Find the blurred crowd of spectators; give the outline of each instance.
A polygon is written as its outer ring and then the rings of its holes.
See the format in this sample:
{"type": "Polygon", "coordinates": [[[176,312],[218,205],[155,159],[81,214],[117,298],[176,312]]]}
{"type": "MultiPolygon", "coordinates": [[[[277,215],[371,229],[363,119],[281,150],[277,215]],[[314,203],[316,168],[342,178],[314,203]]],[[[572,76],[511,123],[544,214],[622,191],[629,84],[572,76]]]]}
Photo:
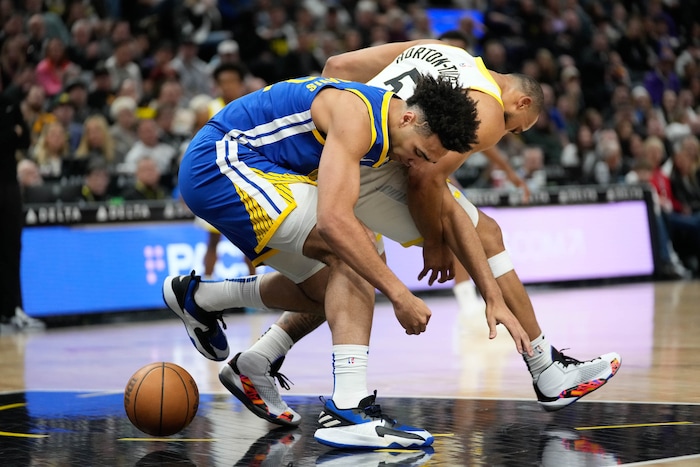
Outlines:
{"type": "MultiPolygon", "coordinates": [[[[165,198],[175,191],[178,163],[189,139],[217,108],[236,97],[279,80],[320,72],[328,56],[388,42],[438,37],[427,9],[454,9],[454,34],[463,37],[471,54],[482,56],[487,67],[501,73],[520,72],[536,77],[543,86],[546,106],[534,128],[524,134],[505,138],[499,146],[532,190],[568,184],[648,183],[655,189],[659,227],[668,242],[670,262],[678,249],[696,256],[700,245],[700,144],[700,0],[545,0],[443,0],[439,1],[363,0],[162,0],[140,1],[101,0],[0,0],[0,76],[3,95],[18,101],[31,135],[31,144],[17,167],[27,202],[165,198]]],[[[503,184],[503,177],[476,155],[456,175],[465,186],[487,188],[503,184]]]]}

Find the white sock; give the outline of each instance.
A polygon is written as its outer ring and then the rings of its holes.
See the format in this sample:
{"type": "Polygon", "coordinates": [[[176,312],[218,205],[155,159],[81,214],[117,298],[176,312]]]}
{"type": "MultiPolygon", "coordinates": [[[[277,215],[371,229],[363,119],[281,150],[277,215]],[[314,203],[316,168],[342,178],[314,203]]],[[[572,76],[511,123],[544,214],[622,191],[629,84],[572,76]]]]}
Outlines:
{"type": "Polygon", "coordinates": [[[274,324],[245,352],[253,352],[262,355],[271,363],[283,356],[285,356],[294,343],[290,336],[278,325],[274,324]]]}
{"type": "Polygon", "coordinates": [[[362,345],[333,345],[333,360],[334,388],[332,398],[336,406],[340,409],[354,408],[358,406],[359,402],[370,394],[367,388],[367,384],[366,379],[369,347],[362,345]]]}
{"type": "Polygon", "coordinates": [[[231,308],[240,308],[244,307],[265,310],[270,310],[263,303],[260,293],[260,284],[262,275],[255,275],[213,282],[201,281],[195,293],[195,303],[206,311],[219,311],[231,308]]]}
{"type": "Polygon", "coordinates": [[[534,354],[531,358],[528,354],[523,354],[524,359],[533,378],[533,380],[536,380],[540,373],[552,363],[552,357],[551,346],[543,334],[531,341],[534,354]]]}

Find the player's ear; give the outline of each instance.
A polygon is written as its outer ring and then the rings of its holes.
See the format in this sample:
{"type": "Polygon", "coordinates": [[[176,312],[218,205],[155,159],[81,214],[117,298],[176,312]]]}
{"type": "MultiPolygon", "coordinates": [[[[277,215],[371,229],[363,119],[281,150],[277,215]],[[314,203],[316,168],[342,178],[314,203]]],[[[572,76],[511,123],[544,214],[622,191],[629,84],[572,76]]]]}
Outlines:
{"type": "Polygon", "coordinates": [[[519,98],[518,103],[518,109],[527,109],[531,106],[532,102],[532,98],[529,96],[524,95],[519,98]]]}
{"type": "Polygon", "coordinates": [[[410,111],[403,112],[405,113],[402,115],[400,127],[401,126],[409,125],[415,122],[417,118],[417,116],[415,112],[408,110],[410,111]]]}

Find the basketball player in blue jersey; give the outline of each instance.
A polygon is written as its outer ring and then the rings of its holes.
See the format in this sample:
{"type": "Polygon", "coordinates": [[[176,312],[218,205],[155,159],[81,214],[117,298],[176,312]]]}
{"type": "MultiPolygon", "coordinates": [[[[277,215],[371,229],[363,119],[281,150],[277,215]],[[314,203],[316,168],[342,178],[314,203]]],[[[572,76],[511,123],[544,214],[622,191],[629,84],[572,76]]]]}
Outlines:
{"type": "MultiPolygon", "coordinates": [[[[321,303],[332,333],[334,348],[334,390],[320,417],[324,422],[314,436],[327,445],[360,448],[397,447],[419,447],[431,445],[433,438],[426,430],[398,425],[382,413],[366,385],[366,363],[376,287],[393,303],[396,317],[409,335],[425,332],[431,312],[424,302],[413,295],[387,267],[376,250],[374,233],[362,225],[352,212],[359,195],[360,165],[377,169],[391,160],[406,167],[436,163],[451,151],[467,152],[475,142],[477,124],[473,101],[446,78],[418,77],[414,95],[406,101],[383,89],[330,78],[311,77],[278,83],[234,101],[215,115],[194,137],[181,162],[179,179],[182,197],[194,214],[209,222],[255,262],[265,261],[299,286],[299,291],[321,303]],[[309,269],[303,255],[326,263],[323,274],[316,274],[324,264],[309,269]],[[449,108],[450,118],[441,110],[449,108]]],[[[216,321],[216,314],[205,312],[218,304],[194,298],[195,291],[207,287],[195,274],[166,279],[163,293],[166,303],[182,319],[193,342],[200,352],[216,361],[228,357],[227,341],[216,321]]],[[[490,271],[473,226],[464,215],[460,228],[467,232],[461,245],[453,244],[497,315],[511,315],[490,271]]],[[[244,386],[226,386],[253,410],[260,410],[257,399],[266,399],[267,393],[251,397],[244,386]]],[[[297,425],[300,417],[290,409],[277,414],[266,408],[268,417],[281,424],[297,425]]],[[[511,331],[525,335],[521,328],[511,331]]]]}
{"type": "MultiPolygon", "coordinates": [[[[356,79],[370,79],[380,72],[371,82],[395,90],[407,97],[413,89],[412,77],[418,72],[438,75],[445,71],[464,87],[476,102],[481,124],[478,130],[479,141],[471,151],[486,150],[506,133],[524,131],[534,124],[542,104],[540,85],[517,75],[502,75],[487,70],[481,60],[458,48],[439,45],[433,40],[385,45],[348,53],[330,59],[323,73],[356,79]]],[[[413,183],[420,183],[421,168],[435,173],[426,175],[432,182],[432,189],[447,194],[443,200],[442,220],[459,218],[459,211],[466,211],[475,225],[492,270],[509,306],[530,337],[518,350],[524,354],[539,403],[547,410],[557,410],[598,388],[613,376],[619,367],[619,354],[609,353],[593,360],[581,362],[563,355],[547,343],[537,322],[532,304],[505,250],[500,229],[494,220],[479,211],[454,187],[444,191],[444,181],[455,166],[445,163],[448,156],[435,165],[409,168],[413,183]]],[[[247,351],[236,355],[233,361],[222,369],[220,376],[227,386],[242,387],[243,381],[263,394],[256,414],[275,423],[274,413],[286,410],[287,406],[279,396],[273,377],[277,376],[285,355],[292,345],[323,322],[323,316],[318,314],[319,303],[292,293],[295,287],[277,273],[260,276],[253,276],[243,281],[228,281],[206,287],[197,296],[198,301],[209,295],[226,296],[229,301],[228,306],[245,306],[317,313],[286,313],[247,351]]],[[[404,199],[412,193],[408,186],[406,169],[388,163],[378,170],[361,170],[361,191],[356,213],[363,222],[374,230],[407,246],[423,241],[415,226],[404,199]]],[[[442,278],[450,278],[448,269],[435,260],[429,244],[425,252],[427,270],[441,271],[442,278]]],[[[500,321],[486,311],[491,336],[495,336],[495,324],[500,321]]],[[[431,243],[441,259],[443,240],[439,237],[431,243]]],[[[447,233],[460,231],[440,221],[427,221],[437,224],[447,233]]],[[[452,159],[453,164],[459,163],[468,153],[452,159]]],[[[428,231],[425,242],[431,242],[428,231]]]]}

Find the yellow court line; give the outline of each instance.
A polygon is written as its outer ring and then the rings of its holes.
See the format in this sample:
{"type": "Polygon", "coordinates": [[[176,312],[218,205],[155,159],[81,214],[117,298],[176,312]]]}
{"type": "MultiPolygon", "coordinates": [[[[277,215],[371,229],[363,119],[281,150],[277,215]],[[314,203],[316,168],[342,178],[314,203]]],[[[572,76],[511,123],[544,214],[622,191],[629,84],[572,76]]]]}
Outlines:
{"type": "Polygon", "coordinates": [[[576,427],[575,430],[580,431],[594,430],[609,429],[630,428],[645,427],[666,426],[681,425],[689,425],[694,424],[694,422],[688,421],[679,421],[675,422],[668,422],[652,423],[640,424],[618,425],[602,426],[580,427],[576,427]]]}
{"type": "Polygon", "coordinates": [[[202,439],[198,439],[192,438],[194,439],[185,438],[181,439],[171,438],[119,438],[118,441],[144,441],[149,442],[153,441],[158,442],[218,442],[220,439],[208,439],[204,438],[202,439]]]}
{"type": "MultiPolygon", "coordinates": [[[[46,438],[50,435],[42,434],[18,433],[10,432],[0,431],[0,436],[10,437],[33,438],[46,438]]],[[[7,410],[26,406],[26,403],[16,403],[0,406],[0,410],[7,410]]]]}
{"type": "Polygon", "coordinates": [[[456,435],[453,433],[443,433],[441,434],[432,434],[433,437],[452,437],[456,435]]]}
{"type": "Polygon", "coordinates": [[[0,410],[6,410],[21,407],[26,406],[26,403],[13,403],[15,404],[10,404],[2,406],[0,406],[0,410]]]}
{"type": "Polygon", "coordinates": [[[12,437],[29,438],[46,438],[50,435],[42,434],[17,433],[10,432],[0,431],[0,436],[12,437]]]}

